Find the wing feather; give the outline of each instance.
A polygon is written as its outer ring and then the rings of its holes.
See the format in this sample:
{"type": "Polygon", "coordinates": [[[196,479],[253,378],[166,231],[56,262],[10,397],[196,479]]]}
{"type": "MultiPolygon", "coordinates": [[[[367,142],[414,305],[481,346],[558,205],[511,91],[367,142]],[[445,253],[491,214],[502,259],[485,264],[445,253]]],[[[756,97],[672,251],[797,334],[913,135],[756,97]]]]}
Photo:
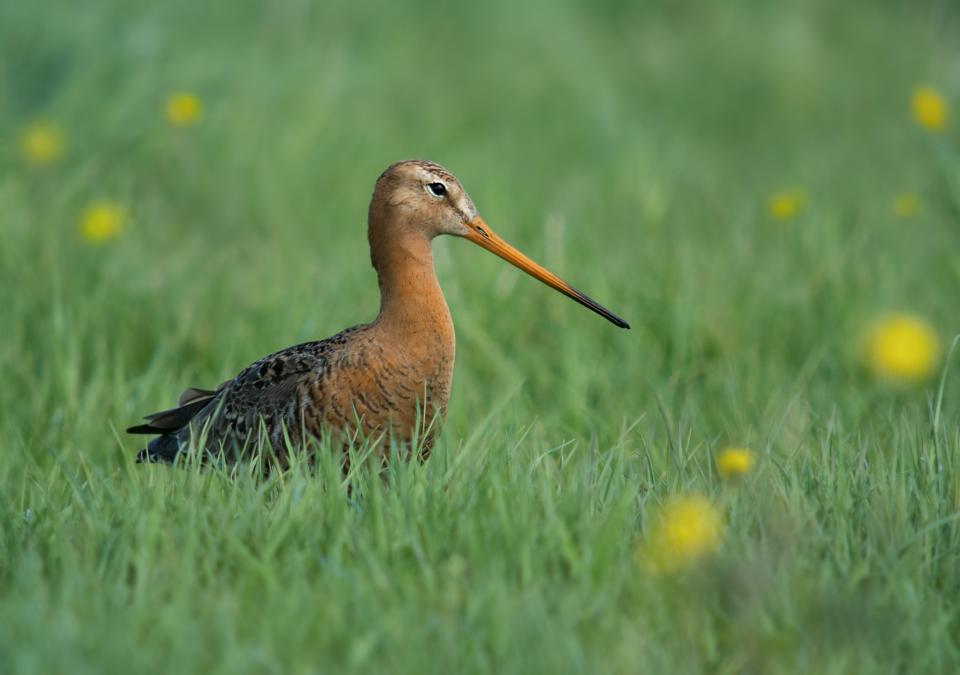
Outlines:
{"type": "Polygon", "coordinates": [[[167,434],[177,431],[187,425],[193,417],[203,409],[216,395],[215,393],[210,396],[199,398],[195,398],[185,405],[151,414],[144,417],[148,423],[131,427],[126,430],[129,434],[167,434]]]}

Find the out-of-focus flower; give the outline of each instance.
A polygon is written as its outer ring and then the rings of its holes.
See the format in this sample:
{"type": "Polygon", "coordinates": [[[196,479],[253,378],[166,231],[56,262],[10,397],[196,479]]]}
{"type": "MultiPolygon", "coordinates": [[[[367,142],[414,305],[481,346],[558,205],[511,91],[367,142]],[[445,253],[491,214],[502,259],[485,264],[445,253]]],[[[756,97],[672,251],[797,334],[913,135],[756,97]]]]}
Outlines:
{"type": "Polygon", "coordinates": [[[912,98],[912,108],[915,121],[921,126],[929,131],[938,132],[943,130],[947,124],[949,113],[948,104],[940,92],[930,86],[922,86],[915,89],[912,98]]]}
{"type": "Polygon", "coordinates": [[[785,221],[790,220],[796,216],[804,206],[806,199],[805,193],[801,190],[797,189],[784,189],[776,192],[768,198],[768,210],[771,216],[778,220],[785,221]]]}
{"type": "Polygon", "coordinates": [[[80,234],[87,243],[98,245],[118,237],[124,227],[125,215],[123,209],[114,202],[101,201],[91,204],[82,214],[79,222],[80,234]]]}
{"type": "Polygon", "coordinates": [[[169,123],[174,126],[184,127],[192,125],[198,122],[202,116],[202,105],[198,97],[191,93],[185,92],[177,92],[169,96],[166,103],[166,116],[169,123]]]}
{"type": "Polygon", "coordinates": [[[20,147],[22,156],[28,163],[38,166],[48,165],[54,163],[62,157],[65,145],[63,132],[59,126],[51,122],[45,121],[36,121],[25,128],[21,134],[20,147]]]}
{"type": "Polygon", "coordinates": [[[700,560],[713,554],[719,545],[723,527],[720,513],[704,495],[692,494],[672,497],[665,505],[649,534],[637,547],[637,562],[654,573],[670,573],[690,566],[700,560]]]}
{"type": "Polygon", "coordinates": [[[929,378],[938,368],[940,360],[940,345],[938,337],[932,326],[921,318],[907,314],[891,314],[877,321],[869,330],[866,342],[865,357],[868,366],[875,375],[883,379],[908,383],[922,381],[929,378]]]}
{"type": "Polygon", "coordinates": [[[900,218],[910,218],[916,215],[920,207],[920,201],[916,194],[909,192],[905,192],[897,195],[894,199],[892,205],[893,212],[900,218]]]}
{"type": "Polygon", "coordinates": [[[748,448],[742,447],[728,447],[721,451],[716,458],[716,464],[719,475],[725,479],[735,479],[745,475],[753,469],[756,459],[754,452],[748,448]]]}

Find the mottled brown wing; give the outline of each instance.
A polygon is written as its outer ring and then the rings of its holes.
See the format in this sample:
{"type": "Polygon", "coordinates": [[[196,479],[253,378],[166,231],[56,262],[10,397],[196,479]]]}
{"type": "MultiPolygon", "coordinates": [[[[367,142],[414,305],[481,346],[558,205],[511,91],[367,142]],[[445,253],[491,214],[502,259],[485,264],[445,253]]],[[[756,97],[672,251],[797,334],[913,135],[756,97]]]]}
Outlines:
{"type": "Polygon", "coordinates": [[[181,449],[189,444],[191,432],[205,431],[207,450],[218,452],[221,448],[228,453],[245,444],[252,434],[259,432],[262,427],[275,448],[282,442],[284,428],[290,431],[300,428],[300,404],[298,393],[299,385],[308,377],[323,377],[329,372],[331,356],[346,342],[348,336],[362,327],[355,327],[326,340],[305,343],[285,349],[260,359],[214,391],[198,389],[187,390],[181,397],[181,407],[147,416],[148,424],[130,428],[129,433],[160,433],[162,438],[154,439],[138,457],[142,461],[171,461],[181,449]]]}

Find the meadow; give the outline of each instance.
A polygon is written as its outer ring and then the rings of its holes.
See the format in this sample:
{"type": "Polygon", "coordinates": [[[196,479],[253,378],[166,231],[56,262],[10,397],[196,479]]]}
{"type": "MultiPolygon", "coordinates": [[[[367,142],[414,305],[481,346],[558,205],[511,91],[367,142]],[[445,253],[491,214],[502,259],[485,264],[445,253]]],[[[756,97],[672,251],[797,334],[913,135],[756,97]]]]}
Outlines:
{"type": "Polygon", "coordinates": [[[951,2],[832,1],[428,3],[168,2],[7,2],[0,11],[0,673],[580,672],[585,673],[953,673],[960,667],[960,358],[949,351],[960,325],[960,70],[960,13],[951,2]],[[262,480],[205,468],[136,465],[137,439],[122,432],[146,413],[171,406],[185,386],[214,386],[263,354],[373,319],[379,298],[366,243],[366,209],[375,178],[389,163],[408,157],[430,158],[457,173],[488,223],[511,242],[631,322],[632,331],[619,330],[463,240],[438,239],[436,267],[456,324],[458,353],[448,420],[429,461],[360,467],[344,480],[333,457],[262,480]]]}

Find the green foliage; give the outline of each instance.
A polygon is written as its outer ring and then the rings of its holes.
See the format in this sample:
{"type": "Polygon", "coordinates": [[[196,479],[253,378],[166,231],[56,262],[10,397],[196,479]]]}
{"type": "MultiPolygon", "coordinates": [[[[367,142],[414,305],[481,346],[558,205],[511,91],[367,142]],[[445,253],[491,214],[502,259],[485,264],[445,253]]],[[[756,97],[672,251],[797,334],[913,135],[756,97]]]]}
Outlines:
{"type": "Polygon", "coordinates": [[[923,83],[957,103],[958,15],[950,3],[850,2],[443,3],[157,2],[3,2],[0,24],[0,480],[0,672],[758,672],[956,672],[960,663],[960,455],[958,357],[944,367],[944,382],[901,389],[873,381],[858,362],[858,340],[877,313],[899,309],[927,318],[945,342],[960,331],[960,161],[956,119],[937,135],[912,120],[909,96],[923,83]],[[365,210],[374,179],[389,162],[415,156],[442,162],[462,179],[488,223],[502,235],[632,323],[622,332],[464,241],[436,241],[437,269],[457,326],[459,355],[448,423],[429,463],[391,462],[381,474],[359,467],[345,485],[334,457],[263,480],[206,469],[135,466],[136,441],[119,432],[143,413],[169,406],[186,385],[213,386],[262,354],[373,318],[378,298],[366,248],[365,210]],[[635,550],[664,499],[684,492],[703,492],[721,509],[726,525],[719,554],[685,573],[658,577],[636,563],[635,550]],[[20,155],[20,132],[39,117],[62,127],[66,152],[51,166],[30,167],[20,155]],[[104,200],[122,206],[127,220],[118,238],[93,246],[76,225],[87,205],[104,200]],[[722,483],[712,465],[715,452],[729,443],[754,448],[758,467],[739,485],[722,483]],[[174,91],[193,92],[204,105],[199,123],[176,129],[164,119],[165,100],[174,91]],[[771,193],[801,189],[805,201],[794,217],[779,221],[767,211],[771,193]],[[890,205],[904,191],[919,196],[916,215],[899,217],[890,205]]]}

